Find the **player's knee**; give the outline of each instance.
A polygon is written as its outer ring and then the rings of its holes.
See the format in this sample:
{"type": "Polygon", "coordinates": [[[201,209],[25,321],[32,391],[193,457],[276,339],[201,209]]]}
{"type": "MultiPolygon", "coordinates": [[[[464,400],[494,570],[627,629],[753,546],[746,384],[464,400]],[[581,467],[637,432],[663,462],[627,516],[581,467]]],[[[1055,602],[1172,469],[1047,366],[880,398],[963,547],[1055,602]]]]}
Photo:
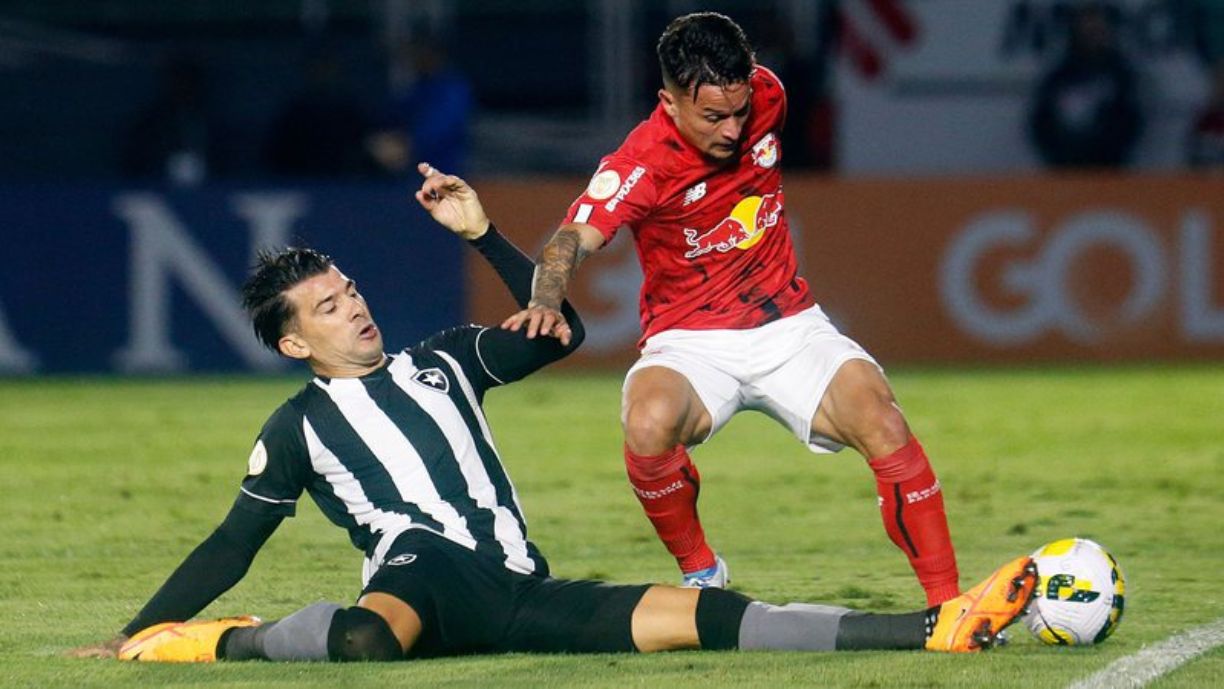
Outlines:
{"type": "Polygon", "coordinates": [[[871,392],[860,396],[853,405],[842,407],[841,417],[836,424],[846,441],[869,458],[887,455],[906,444],[911,436],[908,424],[891,394],[871,392]]]}
{"type": "Polygon", "coordinates": [[[402,659],[404,654],[403,649],[387,622],[377,613],[361,607],[351,607],[336,612],[330,627],[328,637],[328,648],[329,656],[332,660],[341,662],[356,661],[389,661],[402,659]]]}
{"type": "Polygon", "coordinates": [[[877,422],[880,429],[880,435],[891,443],[898,445],[903,445],[909,440],[910,430],[906,419],[894,400],[890,397],[878,403],[877,422]]]}
{"type": "Polygon", "coordinates": [[[869,409],[865,410],[860,435],[866,453],[869,457],[889,454],[906,444],[910,437],[910,430],[903,414],[891,397],[878,399],[869,409]]]}
{"type": "Polygon", "coordinates": [[[625,412],[623,426],[626,443],[633,452],[640,455],[658,455],[666,452],[681,442],[682,415],[669,400],[647,399],[630,404],[625,412]]]}

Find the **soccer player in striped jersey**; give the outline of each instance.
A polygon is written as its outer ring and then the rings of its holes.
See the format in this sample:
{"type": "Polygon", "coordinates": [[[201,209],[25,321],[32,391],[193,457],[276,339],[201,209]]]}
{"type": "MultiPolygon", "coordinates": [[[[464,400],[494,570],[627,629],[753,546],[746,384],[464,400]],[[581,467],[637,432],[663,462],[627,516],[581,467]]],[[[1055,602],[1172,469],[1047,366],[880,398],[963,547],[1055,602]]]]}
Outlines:
{"type": "MultiPolygon", "coordinates": [[[[1036,585],[1030,559],[1018,557],[965,597],[938,607],[901,615],[873,615],[824,606],[770,606],[726,590],[619,585],[551,578],[546,560],[528,539],[519,501],[498,455],[480,404],[487,389],[519,379],[572,351],[583,339],[582,321],[566,303],[566,338],[527,338],[523,333],[472,326],[447,330],[397,354],[384,354],[380,333],[356,285],[324,255],[306,248],[262,255],[257,271],[244,288],[244,301],[260,340],[283,355],[307,362],[316,376],[268,419],[256,442],[237,500],[222,524],[191,554],[115,640],[76,651],[78,655],[114,655],[127,660],[204,662],[218,660],[391,660],[479,652],[597,652],[743,648],[821,650],[900,647],[962,652],[989,646],[1026,605],[1036,585]],[[237,582],[304,490],[366,555],[363,591],[354,607],[320,602],[272,623],[246,616],[184,623],[237,582]]],[[[534,264],[492,228],[473,190],[460,179],[422,166],[426,178],[416,197],[438,222],[469,242],[491,263],[521,305],[527,303],[534,264]]]]}

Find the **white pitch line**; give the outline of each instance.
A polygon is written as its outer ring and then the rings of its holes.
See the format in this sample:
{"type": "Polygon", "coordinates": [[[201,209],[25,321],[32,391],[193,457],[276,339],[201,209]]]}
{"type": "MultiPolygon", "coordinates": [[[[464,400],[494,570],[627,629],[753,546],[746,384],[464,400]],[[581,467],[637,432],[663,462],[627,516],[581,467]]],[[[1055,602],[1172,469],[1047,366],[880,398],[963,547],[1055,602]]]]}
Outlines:
{"type": "Polygon", "coordinates": [[[1145,646],[1135,653],[1117,660],[1090,676],[1069,685],[1067,689],[1137,689],[1205,653],[1224,644],[1224,617],[1213,622],[1182,633],[1151,646],[1145,646]]]}

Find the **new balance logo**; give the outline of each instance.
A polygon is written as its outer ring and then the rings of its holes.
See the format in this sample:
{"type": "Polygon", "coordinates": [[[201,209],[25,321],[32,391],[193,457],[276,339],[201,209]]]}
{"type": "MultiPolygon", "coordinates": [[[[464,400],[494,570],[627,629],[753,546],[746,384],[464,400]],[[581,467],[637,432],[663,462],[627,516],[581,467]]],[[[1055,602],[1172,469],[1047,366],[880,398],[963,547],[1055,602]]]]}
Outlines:
{"type": "Polygon", "coordinates": [[[685,193],[683,199],[683,206],[687,206],[700,200],[706,195],[706,184],[704,181],[688,189],[685,193]]]}

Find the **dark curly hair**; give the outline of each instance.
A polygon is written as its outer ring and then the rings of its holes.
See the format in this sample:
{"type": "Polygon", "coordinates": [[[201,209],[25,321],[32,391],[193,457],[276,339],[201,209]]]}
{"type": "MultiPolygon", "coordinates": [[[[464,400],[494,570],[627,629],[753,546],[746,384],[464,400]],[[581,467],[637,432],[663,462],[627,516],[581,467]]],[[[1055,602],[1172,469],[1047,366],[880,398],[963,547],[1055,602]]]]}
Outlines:
{"type": "Polygon", "coordinates": [[[283,294],[296,285],[310,278],[327,272],[333,265],[332,259],[327,255],[310,248],[289,247],[279,251],[263,250],[258,253],[253,273],[244,284],[242,290],[242,300],[243,306],[251,320],[254,332],[263,345],[279,354],[278,342],[284,334],[285,329],[295,316],[292,306],[283,294]]]}
{"type": "Polygon", "coordinates": [[[692,89],[694,97],[702,85],[726,86],[748,81],[754,65],[754,53],[743,30],[727,16],[712,12],[699,12],[677,17],[666,27],[657,44],[657,53],[665,84],[685,90],[692,89]]]}

